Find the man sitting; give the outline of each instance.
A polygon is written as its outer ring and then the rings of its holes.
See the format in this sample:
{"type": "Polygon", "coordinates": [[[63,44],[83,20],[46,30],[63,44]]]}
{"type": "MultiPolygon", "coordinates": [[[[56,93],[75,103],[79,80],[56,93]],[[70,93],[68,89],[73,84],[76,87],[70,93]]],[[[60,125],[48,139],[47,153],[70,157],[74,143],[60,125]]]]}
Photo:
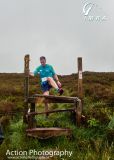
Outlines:
{"type": "Polygon", "coordinates": [[[61,95],[63,94],[63,90],[61,86],[61,84],[56,73],[55,72],[52,66],[48,64],[46,64],[46,59],[43,55],[42,57],[41,55],[40,60],[41,65],[37,67],[33,73],[31,71],[30,74],[32,76],[36,76],[38,73],[40,76],[41,82],[41,86],[43,93],[43,95],[49,95],[49,92],[52,87],[55,88],[56,91],[61,95]]]}

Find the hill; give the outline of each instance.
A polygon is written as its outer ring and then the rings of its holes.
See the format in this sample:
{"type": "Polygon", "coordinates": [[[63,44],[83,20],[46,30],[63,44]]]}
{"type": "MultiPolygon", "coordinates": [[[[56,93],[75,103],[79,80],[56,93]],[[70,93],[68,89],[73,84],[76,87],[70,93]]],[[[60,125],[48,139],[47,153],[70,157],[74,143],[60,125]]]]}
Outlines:
{"type": "MultiPolygon", "coordinates": [[[[101,160],[110,159],[114,157],[114,148],[113,144],[114,140],[113,136],[114,134],[114,119],[113,115],[114,111],[114,72],[109,73],[85,72],[83,74],[83,80],[84,102],[84,108],[83,113],[86,118],[82,122],[80,129],[74,125],[70,114],[67,113],[63,114],[51,114],[47,120],[44,116],[40,116],[36,119],[40,126],[41,127],[49,127],[53,126],[68,127],[73,130],[73,134],[70,139],[66,137],[61,137],[53,138],[48,140],[42,141],[35,139],[30,139],[25,135],[25,131],[26,125],[23,124],[22,119],[23,114],[24,90],[24,74],[14,73],[0,73],[0,119],[1,123],[3,127],[5,138],[4,142],[0,145],[0,157],[3,157],[3,160],[7,159],[6,158],[6,154],[7,149],[14,150],[20,149],[21,150],[27,150],[31,149],[42,150],[71,150],[73,153],[72,158],[67,156],[62,158],[76,160],[80,160],[84,159],[87,160],[91,159],[95,160],[97,159],[101,160]],[[16,111],[15,115],[12,117],[7,114],[12,111],[16,111]]],[[[59,78],[62,83],[64,90],[64,95],[69,96],[78,96],[77,91],[77,74],[73,74],[69,75],[59,76],[59,78]]],[[[30,77],[30,95],[41,93],[40,82],[39,77],[30,77]]],[[[61,104],[50,105],[51,109],[58,108],[64,108],[65,106],[61,104]]],[[[42,110],[44,106],[40,105],[37,109],[42,110]]],[[[53,89],[50,94],[57,94],[53,89]]],[[[52,159],[62,159],[56,156],[52,159]]]]}

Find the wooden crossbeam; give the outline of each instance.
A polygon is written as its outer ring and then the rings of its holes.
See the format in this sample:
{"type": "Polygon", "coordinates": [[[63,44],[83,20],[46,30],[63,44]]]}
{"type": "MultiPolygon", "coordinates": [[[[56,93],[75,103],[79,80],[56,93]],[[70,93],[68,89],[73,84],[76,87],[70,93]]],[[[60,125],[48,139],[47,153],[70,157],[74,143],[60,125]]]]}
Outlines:
{"type": "Polygon", "coordinates": [[[29,115],[36,115],[50,113],[63,112],[70,112],[75,111],[76,108],[71,108],[67,109],[55,110],[44,112],[31,112],[27,114],[29,115]]]}
{"type": "Polygon", "coordinates": [[[46,95],[42,95],[38,94],[31,97],[28,97],[28,103],[46,103],[44,102],[51,103],[73,103],[77,101],[77,102],[81,100],[77,97],[70,97],[62,96],[58,96],[48,95],[50,96],[46,95]]]}

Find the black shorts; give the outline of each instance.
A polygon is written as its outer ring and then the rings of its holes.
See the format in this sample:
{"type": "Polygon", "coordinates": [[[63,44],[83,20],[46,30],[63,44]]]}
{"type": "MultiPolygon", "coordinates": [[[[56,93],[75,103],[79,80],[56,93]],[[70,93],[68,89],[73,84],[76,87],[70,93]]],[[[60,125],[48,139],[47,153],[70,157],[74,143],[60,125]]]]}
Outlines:
{"type": "Polygon", "coordinates": [[[42,81],[41,87],[43,92],[49,91],[52,87],[48,82],[49,81],[44,81],[43,83],[42,81]]]}

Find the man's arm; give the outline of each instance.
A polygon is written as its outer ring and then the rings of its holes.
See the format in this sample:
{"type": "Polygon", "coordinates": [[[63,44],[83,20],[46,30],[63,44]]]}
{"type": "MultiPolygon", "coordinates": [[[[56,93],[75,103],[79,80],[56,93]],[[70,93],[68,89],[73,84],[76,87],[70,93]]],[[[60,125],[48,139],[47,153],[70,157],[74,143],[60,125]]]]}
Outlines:
{"type": "Polygon", "coordinates": [[[31,76],[34,76],[34,73],[33,72],[29,72],[30,77],[31,76]]]}
{"type": "Polygon", "coordinates": [[[39,71],[39,67],[37,67],[34,72],[29,72],[30,77],[31,76],[35,76],[38,75],[39,71]]]}
{"type": "Polygon", "coordinates": [[[57,81],[55,82],[59,81],[57,74],[54,74],[53,78],[57,81]]]}
{"type": "Polygon", "coordinates": [[[57,75],[58,74],[54,74],[53,78],[56,80],[58,86],[61,87],[61,84],[57,75]]]}
{"type": "Polygon", "coordinates": [[[54,70],[52,66],[51,65],[51,69],[53,76],[54,80],[55,79],[58,86],[59,87],[61,87],[61,84],[57,75],[54,70]]]}

